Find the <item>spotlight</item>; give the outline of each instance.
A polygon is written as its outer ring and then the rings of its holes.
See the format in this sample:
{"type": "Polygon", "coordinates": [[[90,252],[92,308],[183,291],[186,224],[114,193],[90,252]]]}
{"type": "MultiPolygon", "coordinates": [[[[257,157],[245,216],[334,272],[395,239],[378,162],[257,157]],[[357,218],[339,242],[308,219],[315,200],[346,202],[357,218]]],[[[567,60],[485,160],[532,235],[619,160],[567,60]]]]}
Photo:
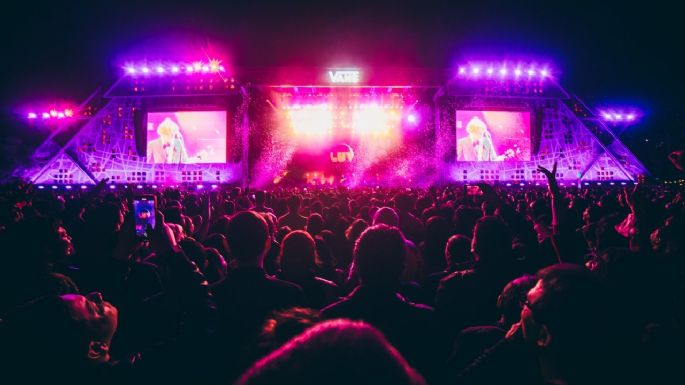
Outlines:
{"type": "Polygon", "coordinates": [[[152,187],[153,189],[157,189],[158,186],[155,184],[153,184],[152,187]]]}
{"type": "Polygon", "coordinates": [[[82,185],[79,187],[83,190],[87,189],[87,186],[86,185],[82,185]]]}
{"type": "Polygon", "coordinates": [[[142,72],[146,74],[150,72],[150,69],[147,67],[143,67],[141,70],[142,72]]]}
{"type": "Polygon", "coordinates": [[[195,188],[199,189],[203,189],[204,187],[203,185],[199,184],[195,186],[197,187],[195,188]]]}
{"type": "Polygon", "coordinates": [[[461,75],[465,74],[466,70],[466,68],[464,67],[459,67],[459,74],[463,74],[461,75]]]}
{"type": "Polygon", "coordinates": [[[46,186],[40,185],[39,184],[38,189],[43,190],[45,187],[46,186]]]}
{"type": "Polygon", "coordinates": [[[57,113],[57,117],[58,119],[62,119],[66,116],[65,115],[64,113],[60,111],[60,112],[57,113]]]}
{"type": "Polygon", "coordinates": [[[36,119],[38,117],[36,113],[34,112],[29,112],[27,116],[28,119],[36,119]]]}
{"type": "Polygon", "coordinates": [[[194,68],[192,66],[188,66],[186,69],[186,71],[188,74],[192,74],[194,72],[194,68]]]}
{"type": "Polygon", "coordinates": [[[523,72],[519,69],[515,69],[514,73],[516,76],[520,76],[522,73],[523,72]]]}
{"type": "Polygon", "coordinates": [[[480,68],[478,67],[474,67],[473,69],[472,67],[472,72],[474,75],[478,75],[480,72],[480,68]]]}
{"type": "Polygon", "coordinates": [[[225,72],[225,67],[222,65],[219,66],[219,71],[221,72],[225,72]]]}
{"type": "Polygon", "coordinates": [[[50,187],[54,190],[58,188],[58,187],[59,186],[53,185],[50,187]]]}
{"type": "Polygon", "coordinates": [[[549,72],[547,70],[543,69],[540,73],[541,77],[547,77],[549,76],[549,72]]]}
{"type": "Polygon", "coordinates": [[[47,112],[43,112],[41,116],[43,120],[44,119],[48,119],[50,118],[50,114],[47,112]]]}
{"type": "Polygon", "coordinates": [[[505,76],[507,73],[507,69],[503,67],[503,69],[502,67],[499,71],[500,75],[505,76]]]}
{"type": "Polygon", "coordinates": [[[137,189],[141,189],[144,187],[141,185],[137,185],[136,187],[137,189]]]}
{"type": "Polygon", "coordinates": [[[208,67],[210,66],[205,65],[201,67],[203,73],[204,72],[208,72],[210,68],[208,67]]]}
{"type": "Polygon", "coordinates": [[[64,112],[65,117],[73,117],[73,110],[71,109],[65,109],[64,112]]]}
{"type": "Polygon", "coordinates": [[[490,75],[492,75],[494,73],[494,69],[492,68],[488,68],[487,70],[487,74],[490,75]]]}
{"type": "Polygon", "coordinates": [[[160,66],[156,67],[157,74],[158,73],[160,73],[161,74],[165,72],[164,68],[161,66],[160,66]]]}
{"type": "Polygon", "coordinates": [[[407,121],[410,123],[416,123],[417,119],[416,115],[412,114],[409,114],[407,117],[407,121]]]}
{"type": "Polygon", "coordinates": [[[533,69],[529,69],[527,72],[528,76],[531,77],[535,75],[535,71],[533,69]]]}
{"type": "Polygon", "coordinates": [[[110,189],[114,189],[117,187],[113,184],[110,184],[109,187],[110,189]]]}
{"type": "Polygon", "coordinates": [[[211,188],[214,189],[218,188],[218,185],[214,184],[213,185],[212,183],[211,188]]]}
{"type": "Polygon", "coordinates": [[[57,117],[58,113],[57,110],[53,109],[49,111],[49,115],[52,117],[57,117]]]}
{"type": "Polygon", "coordinates": [[[607,120],[613,120],[613,116],[610,114],[606,112],[602,113],[603,118],[607,120]]]}
{"type": "Polygon", "coordinates": [[[181,69],[177,66],[175,65],[171,67],[171,72],[174,73],[178,73],[180,70],[181,69]]]}
{"type": "Polygon", "coordinates": [[[633,121],[635,119],[635,115],[633,114],[630,114],[626,115],[626,120],[631,121],[633,121]]]}
{"type": "Polygon", "coordinates": [[[126,70],[127,73],[130,74],[134,74],[136,73],[136,69],[133,67],[127,67],[126,70]]]}
{"type": "Polygon", "coordinates": [[[617,120],[619,120],[619,121],[623,119],[623,118],[622,114],[614,114],[614,118],[617,120]]]}

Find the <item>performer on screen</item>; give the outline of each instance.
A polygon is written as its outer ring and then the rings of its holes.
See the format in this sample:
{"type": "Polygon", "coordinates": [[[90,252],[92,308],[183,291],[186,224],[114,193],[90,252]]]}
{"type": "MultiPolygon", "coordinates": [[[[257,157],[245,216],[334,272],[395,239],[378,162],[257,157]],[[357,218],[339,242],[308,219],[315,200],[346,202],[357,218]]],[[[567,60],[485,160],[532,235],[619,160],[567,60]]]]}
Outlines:
{"type": "Polygon", "coordinates": [[[149,141],[147,147],[147,163],[188,163],[188,157],[184,142],[178,125],[169,118],[165,118],[158,126],[157,131],[159,138],[149,141]]]}
{"type": "Polygon", "coordinates": [[[466,131],[468,132],[468,136],[457,141],[457,161],[495,161],[502,160],[497,156],[490,133],[487,128],[486,124],[479,117],[473,117],[466,126],[466,131]]]}

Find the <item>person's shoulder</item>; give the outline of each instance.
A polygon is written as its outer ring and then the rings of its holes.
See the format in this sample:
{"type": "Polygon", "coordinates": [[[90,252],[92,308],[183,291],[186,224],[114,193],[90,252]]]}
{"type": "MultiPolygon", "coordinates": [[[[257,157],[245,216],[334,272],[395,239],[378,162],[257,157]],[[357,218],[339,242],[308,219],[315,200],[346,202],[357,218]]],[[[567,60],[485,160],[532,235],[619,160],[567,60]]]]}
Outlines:
{"type": "Polygon", "coordinates": [[[345,315],[352,305],[352,303],[349,297],[345,297],[321,309],[321,314],[326,318],[333,318],[343,316],[345,315]]]}
{"type": "Polygon", "coordinates": [[[280,279],[276,277],[268,275],[265,275],[265,282],[270,286],[275,289],[286,291],[291,293],[296,292],[302,292],[302,288],[298,285],[294,283],[280,279]]]}
{"type": "Polygon", "coordinates": [[[440,281],[440,286],[446,286],[455,285],[468,280],[474,276],[475,272],[473,269],[469,269],[465,270],[459,270],[451,273],[444,277],[440,281]]]}
{"type": "Polygon", "coordinates": [[[331,281],[317,276],[315,278],[314,276],[314,281],[319,285],[323,287],[327,287],[337,289],[338,287],[338,285],[331,281]]]}

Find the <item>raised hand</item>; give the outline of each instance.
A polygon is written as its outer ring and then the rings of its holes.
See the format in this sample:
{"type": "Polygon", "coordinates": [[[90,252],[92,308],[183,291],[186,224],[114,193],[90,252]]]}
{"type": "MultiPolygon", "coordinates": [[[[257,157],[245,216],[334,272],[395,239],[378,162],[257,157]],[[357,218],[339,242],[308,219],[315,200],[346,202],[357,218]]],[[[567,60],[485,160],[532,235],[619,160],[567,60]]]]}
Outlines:
{"type": "Polygon", "coordinates": [[[548,180],[554,179],[555,180],[556,179],[557,167],[557,161],[554,162],[551,172],[549,169],[548,169],[540,165],[537,168],[538,171],[542,173],[546,176],[548,180]]]}
{"type": "Polygon", "coordinates": [[[627,188],[627,187],[623,189],[624,198],[626,203],[629,207],[633,213],[642,208],[644,202],[642,190],[641,188],[643,184],[644,178],[639,176],[637,179],[637,182],[634,186],[632,190],[627,188]]]}
{"type": "Polygon", "coordinates": [[[149,234],[150,246],[155,253],[161,255],[169,252],[173,252],[177,244],[172,230],[166,225],[164,217],[161,211],[157,210],[155,214],[155,225],[153,229],[149,224],[146,232],[149,234]]]}

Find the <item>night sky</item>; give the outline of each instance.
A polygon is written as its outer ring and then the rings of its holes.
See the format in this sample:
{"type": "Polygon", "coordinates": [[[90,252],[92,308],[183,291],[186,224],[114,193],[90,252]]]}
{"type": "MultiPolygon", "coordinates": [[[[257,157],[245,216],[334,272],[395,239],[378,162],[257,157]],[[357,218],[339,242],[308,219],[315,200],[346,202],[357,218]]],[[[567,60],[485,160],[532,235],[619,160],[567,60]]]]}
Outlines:
{"type": "Polygon", "coordinates": [[[470,59],[526,58],[545,59],[552,63],[561,84],[592,106],[629,104],[642,108],[647,116],[622,137],[646,163],[658,165],[657,157],[665,157],[668,150],[683,143],[684,113],[683,40],[685,36],[685,21],[673,2],[589,1],[427,1],[323,1],[307,3],[296,2],[228,1],[213,3],[198,0],[175,4],[170,1],[92,1],[52,2],[14,1],[14,5],[3,4],[0,10],[0,24],[3,54],[0,60],[3,162],[23,156],[13,143],[21,139],[27,149],[45,135],[20,123],[14,114],[17,109],[34,101],[66,100],[79,102],[99,86],[108,87],[120,73],[120,66],[128,60],[181,58],[203,52],[224,57],[231,67],[319,66],[326,67],[339,65],[421,67],[440,69],[456,67],[457,63],[470,59]]]}

